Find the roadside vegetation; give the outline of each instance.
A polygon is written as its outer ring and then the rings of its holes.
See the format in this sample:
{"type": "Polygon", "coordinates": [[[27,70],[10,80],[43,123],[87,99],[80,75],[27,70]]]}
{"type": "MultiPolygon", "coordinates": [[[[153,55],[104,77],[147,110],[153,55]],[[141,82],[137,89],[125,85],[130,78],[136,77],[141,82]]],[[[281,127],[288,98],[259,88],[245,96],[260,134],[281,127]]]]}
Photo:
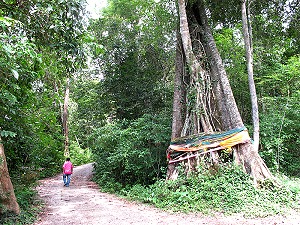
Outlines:
{"type": "Polygon", "coordinates": [[[264,217],[278,215],[286,215],[300,211],[299,200],[300,198],[299,179],[289,179],[284,182],[278,179],[282,185],[276,187],[271,181],[264,183],[262,187],[256,188],[253,186],[253,182],[250,177],[246,175],[240,168],[237,168],[231,164],[220,168],[216,174],[207,174],[207,172],[190,175],[188,178],[184,177],[174,181],[169,181],[161,180],[148,187],[137,185],[127,189],[123,189],[119,193],[129,199],[151,204],[159,208],[178,212],[195,213],[200,213],[206,215],[217,215],[222,212],[225,215],[231,215],[235,213],[241,214],[246,218],[251,218],[264,217]]]}
{"type": "Polygon", "coordinates": [[[214,169],[208,166],[209,162],[202,164],[196,173],[191,173],[188,177],[182,176],[174,181],[165,181],[166,169],[165,155],[161,154],[161,162],[158,166],[157,152],[157,146],[168,146],[168,135],[163,125],[168,126],[169,122],[160,120],[157,115],[154,119],[149,115],[122,129],[121,123],[102,128],[96,135],[95,149],[96,173],[94,179],[99,185],[102,191],[114,193],[131,200],[153,205],[161,209],[182,212],[195,212],[212,215],[218,213],[229,215],[240,213],[248,218],[263,217],[274,215],[285,215],[296,212],[300,213],[300,179],[295,177],[287,176],[282,173],[276,173],[276,166],[273,171],[276,182],[269,180],[258,187],[254,187],[252,178],[233,163],[229,153],[223,160],[219,167],[214,169]]]}

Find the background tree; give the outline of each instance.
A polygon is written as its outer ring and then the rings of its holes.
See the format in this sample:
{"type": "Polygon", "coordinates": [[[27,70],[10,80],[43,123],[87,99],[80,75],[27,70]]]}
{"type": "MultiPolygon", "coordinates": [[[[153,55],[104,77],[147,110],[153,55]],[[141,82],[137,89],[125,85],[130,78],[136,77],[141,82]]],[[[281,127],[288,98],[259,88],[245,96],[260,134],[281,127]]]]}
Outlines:
{"type": "MultiPolygon", "coordinates": [[[[268,117],[270,114],[266,115],[266,105],[270,106],[269,100],[277,101],[277,88],[273,88],[271,83],[276,82],[277,78],[273,75],[278,73],[277,68],[289,64],[287,56],[291,50],[293,51],[298,48],[293,46],[295,38],[288,30],[293,30],[294,26],[292,22],[297,16],[296,9],[297,1],[273,1],[272,3],[263,1],[252,1],[251,10],[252,21],[254,68],[255,79],[257,90],[260,115],[264,119],[263,124],[269,124],[268,117]],[[269,89],[272,87],[273,92],[269,89]]],[[[211,17],[211,26],[215,27],[214,34],[218,48],[223,60],[240,113],[247,127],[252,130],[250,114],[249,109],[251,105],[247,85],[247,77],[245,73],[246,69],[243,64],[244,58],[241,50],[243,46],[241,38],[240,12],[234,7],[228,7],[227,2],[217,1],[212,0],[207,2],[210,9],[211,17]]],[[[283,150],[284,147],[273,147],[278,139],[278,135],[274,135],[272,126],[261,126],[262,138],[260,148],[260,153],[271,169],[276,170],[275,164],[269,164],[271,158],[273,162],[277,159],[283,163],[288,157],[284,155],[288,152],[283,150]],[[282,149],[278,155],[278,149],[282,149]],[[269,136],[272,132],[274,136],[269,136]]],[[[280,110],[278,111],[280,119],[284,117],[284,111],[280,110]]],[[[231,1],[229,5],[238,5],[240,1],[231,1]]],[[[288,75],[292,70],[285,70],[288,75]]],[[[290,96],[285,99],[295,99],[290,96]]],[[[298,84],[294,81],[293,86],[298,84]]],[[[296,74],[295,79],[299,79],[296,74]]],[[[290,136],[294,136],[293,131],[290,136]]],[[[293,157],[297,157],[296,153],[293,157]]],[[[281,123],[278,123],[279,128],[281,123]]],[[[285,168],[281,167],[282,171],[285,168]]]]}
{"type": "Polygon", "coordinates": [[[154,1],[141,2],[137,1],[110,1],[109,7],[103,12],[103,16],[91,26],[99,46],[102,46],[102,52],[96,55],[98,64],[102,69],[104,79],[101,80],[102,94],[106,99],[104,107],[108,112],[111,117],[132,119],[136,119],[145,113],[155,113],[160,108],[164,108],[169,94],[168,83],[171,70],[170,64],[172,53],[168,46],[173,41],[172,37],[165,36],[164,26],[170,26],[173,24],[165,22],[166,13],[171,13],[162,10],[160,4],[155,4],[154,1]],[[135,12],[128,15],[128,11],[135,12]],[[163,24],[162,28],[156,25],[163,24]]]}
{"type": "MultiPolygon", "coordinates": [[[[109,1],[109,6],[104,10],[101,17],[93,22],[90,27],[96,42],[92,47],[96,68],[102,68],[99,78],[86,83],[91,86],[97,101],[92,101],[99,111],[92,116],[94,122],[88,131],[92,130],[88,144],[93,150],[96,161],[97,181],[101,184],[109,183],[110,188],[114,187],[113,182],[117,183],[116,188],[136,183],[151,184],[162,176],[165,166],[165,152],[161,150],[167,147],[170,133],[170,119],[172,81],[171,77],[174,65],[173,51],[174,35],[173,31],[174,21],[169,19],[174,12],[172,1],[164,1],[157,3],[153,1],[119,1],[109,1]],[[94,119],[96,118],[102,119],[102,124],[94,119]],[[106,120],[100,118],[99,110],[106,120]]],[[[90,100],[86,102],[80,101],[79,107],[84,108],[89,105],[90,100]]]]}

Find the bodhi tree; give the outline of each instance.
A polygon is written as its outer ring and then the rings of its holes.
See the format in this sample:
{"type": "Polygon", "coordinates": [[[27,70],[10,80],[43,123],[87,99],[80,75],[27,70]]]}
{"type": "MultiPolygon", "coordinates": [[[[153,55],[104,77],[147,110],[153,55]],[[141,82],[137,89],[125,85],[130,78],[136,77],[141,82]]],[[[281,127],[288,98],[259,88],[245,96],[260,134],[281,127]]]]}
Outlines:
{"type": "MultiPolygon", "coordinates": [[[[189,135],[198,134],[202,132],[209,133],[213,133],[219,131],[226,131],[244,126],[243,122],[235,101],[227,75],[219,53],[214,40],[206,13],[208,10],[203,0],[178,0],[178,7],[180,22],[180,28],[177,37],[176,66],[173,112],[172,139],[189,135]]],[[[239,165],[249,174],[253,177],[255,185],[262,180],[273,177],[269,170],[250,141],[246,141],[233,147],[233,154],[235,162],[239,165]]],[[[179,161],[175,163],[169,164],[167,177],[170,179],[176,178],[178,174],[178,167],[179,161]]],[[[188,171],[192,170],[196,168],[199,156],[192,160],[188,159],[184,161],[188,171]]],[[[218,163],[219,151],[214,151],[210,153],[210,158],[214,165],[218,163]]]]}

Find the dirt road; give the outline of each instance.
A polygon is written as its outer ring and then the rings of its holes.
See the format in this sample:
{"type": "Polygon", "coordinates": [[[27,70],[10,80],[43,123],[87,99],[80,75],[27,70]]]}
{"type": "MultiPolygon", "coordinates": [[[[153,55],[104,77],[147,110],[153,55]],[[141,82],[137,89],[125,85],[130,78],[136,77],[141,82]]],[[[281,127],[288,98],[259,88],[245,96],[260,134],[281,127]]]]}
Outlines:
{"type": "Polygon", "coordinates": [[[281,224],[290,225],[295,225],[300,224],[300,220],[298,216],[293,216],[286,218],[280,216],[260,219],[246,219],[240,216],[234,216],[226,217],[221,215],[216,217],[204,217],[200,215],[190,214],[171,213],[162,211],[150,206],[129,202],[110,194],[100,192],[96,184],[91,181],[92,173],[92,164],[87,164],[75,168],[70,187],[64,187],[61,174],[54,177],[42,180],[37,188],[39,195],[46,204],[44,211],[40,216],[38,220],[34,225],[126,225],[202,225],[206,224],[213,225],[269,225],[277,225],[281,224]]]}

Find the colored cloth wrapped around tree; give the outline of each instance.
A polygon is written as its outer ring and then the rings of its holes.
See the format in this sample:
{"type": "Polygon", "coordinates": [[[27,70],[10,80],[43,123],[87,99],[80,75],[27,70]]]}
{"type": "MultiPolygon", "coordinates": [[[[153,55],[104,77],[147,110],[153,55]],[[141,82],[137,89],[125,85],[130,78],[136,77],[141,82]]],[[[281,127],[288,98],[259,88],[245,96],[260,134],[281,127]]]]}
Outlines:
{"type": "Polygon", "coordinates": [[[196,135],[179,138],[172,140],[169,147],[167,151],[167,158],[169,159],[169,163],[171,163],[184,160],[188,158],[195,157],[198,155],[205,154],[209,152],[225,149],[229,149],[233,146],[250,141],[252,139],[249,137],[248,130],[244,127],[240,127],[224,132],[215,133],[211,134],[203,133],[196,135]],[[194,156],[190,156],[179,159],[182,154],[179,152],[194,152],[195,154],[194,156]]]}

